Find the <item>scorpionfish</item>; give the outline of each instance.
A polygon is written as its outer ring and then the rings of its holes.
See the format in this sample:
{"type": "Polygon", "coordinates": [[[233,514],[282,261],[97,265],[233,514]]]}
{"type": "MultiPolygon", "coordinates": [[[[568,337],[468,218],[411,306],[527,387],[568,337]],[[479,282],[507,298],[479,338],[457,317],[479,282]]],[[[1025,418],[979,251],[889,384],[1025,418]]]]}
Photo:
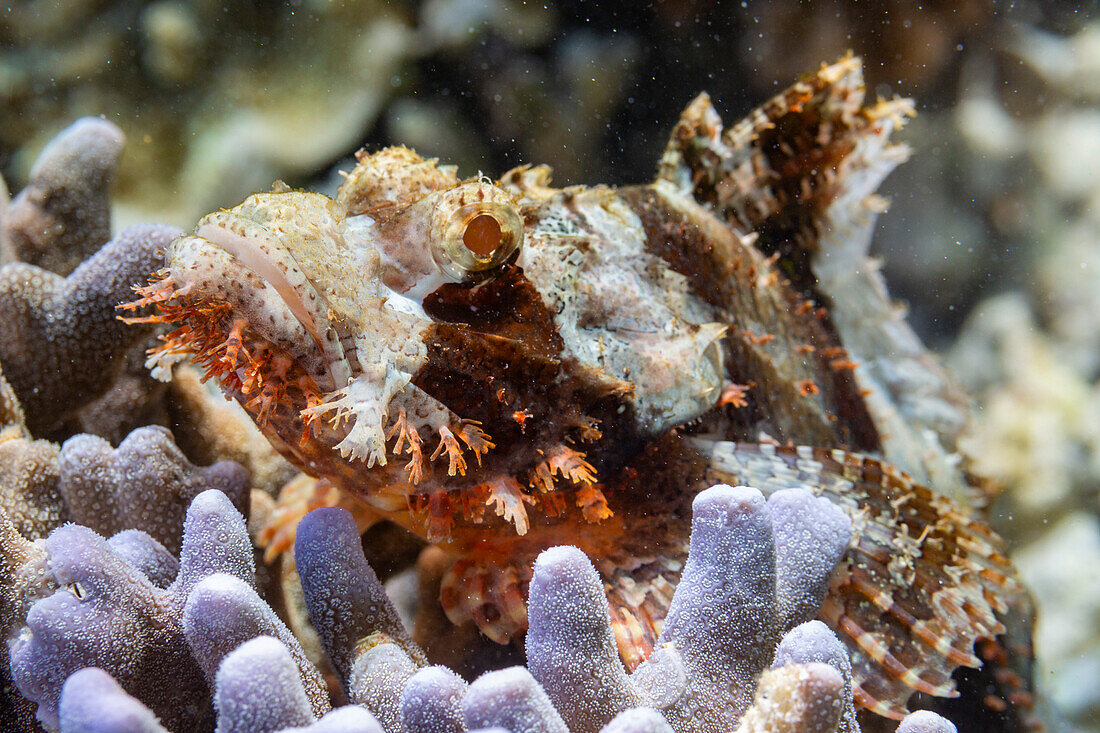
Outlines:
{"type": "Polygon", "coordinates": [[[820,614],[852,651],[856,703],[882,716],[901,718],[910,695],[955,696],[954,669],[982,666],[974,644],[1002,636],[1009,609],[1027,602],[999,540],[969,509],[982,494],[956,449],[966,405],[892,304],[865,249],[882,203],[873,190],[908,151],[888,138],[912,111],[906,99],[865,104],[860,62],[852,56],[818,70],[726,130],[705,94],[693,101],[676,124],[654,181],[646,185],[554,188],[547,166],[520,166],[497,179],[459,177],[456,170],[400,146],[358,155],[335,198],[281,187],[202,218],[192,234],[178,238],[132,308],[152,306],[151,320],[175,325],[150,357],[157,375],[190,357],[247,411],[278,451],[317,481],[298,502],[302,508],[328,501],[337,490],[359,502],[362,521],[391,520],[445,549],[454,560],[444,579],[440,602],[455,624],[471,620],[489,637],[503,644],[526,627],[525,593],[533,557],[549,546],[572,543],[589,554],[605,581],[612,624],[624,663],[632,669],[651,652],[688,550],[691,498],[719,480],[770,490],[802,485],[849,511],[855,531],[820,614]]]}

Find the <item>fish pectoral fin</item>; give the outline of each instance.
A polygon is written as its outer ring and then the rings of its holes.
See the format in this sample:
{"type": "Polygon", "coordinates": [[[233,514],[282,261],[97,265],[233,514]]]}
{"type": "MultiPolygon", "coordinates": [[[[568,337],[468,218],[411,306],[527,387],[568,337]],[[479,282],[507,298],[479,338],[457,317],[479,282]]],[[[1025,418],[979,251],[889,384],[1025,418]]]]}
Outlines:
{"type": "Polygon", "coordinates": [[[527,608],[525,599],[534,557],[520,552],[499,557],[459,558],[444,574],[440,590],[440,601],[447,616],[456,626],[472,621],[485,636],[500,644],[507,644],[514,637],[527,628],[527,608]]]}

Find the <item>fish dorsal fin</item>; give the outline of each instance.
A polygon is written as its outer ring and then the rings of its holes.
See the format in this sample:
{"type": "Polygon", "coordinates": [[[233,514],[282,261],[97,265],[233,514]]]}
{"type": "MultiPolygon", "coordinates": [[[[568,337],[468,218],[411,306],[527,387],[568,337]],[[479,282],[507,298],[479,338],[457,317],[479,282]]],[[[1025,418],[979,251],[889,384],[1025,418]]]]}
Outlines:
{"type": "Polygon", "coordinates": [[[674,128],[659,167],[657,180],[666,182],[710,208],[742,233],[754,231],[794,240],[795,245],[813,250],[824,212],[832,201],[843,195],[849,184],[845,161],[867,135],[874,135],[877,123],[887,115],[901,119],[912,107],[906,100],[864,105],[865,91],[860,58],[850,55],[804,78],[726,129],[706,94],[702,94],[689,104],[674,128]]]}

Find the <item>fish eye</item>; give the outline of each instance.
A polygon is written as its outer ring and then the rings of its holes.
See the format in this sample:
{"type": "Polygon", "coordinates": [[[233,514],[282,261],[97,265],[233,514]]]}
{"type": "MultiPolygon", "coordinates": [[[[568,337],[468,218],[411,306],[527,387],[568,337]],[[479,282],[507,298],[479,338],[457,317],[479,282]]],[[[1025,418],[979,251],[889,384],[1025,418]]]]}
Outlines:
{"type": "Polygon", "coordinates": [[[478,257],[488,257],[501,245],[503,232],[499,223],[494,217],[486,213],[479,213],[467,223],[463,235],[463,244],[478,257]]]}
{"type": "Polygon", "coordinates": [[[523,240],[523,219],[513,205],[501,201],[483,200],[458,206],[447,216],[439,236],[432,244],[433,257],[443,272],[455,282],[478,283],[493,277],[502,266],[514,260],[523,240]]]}

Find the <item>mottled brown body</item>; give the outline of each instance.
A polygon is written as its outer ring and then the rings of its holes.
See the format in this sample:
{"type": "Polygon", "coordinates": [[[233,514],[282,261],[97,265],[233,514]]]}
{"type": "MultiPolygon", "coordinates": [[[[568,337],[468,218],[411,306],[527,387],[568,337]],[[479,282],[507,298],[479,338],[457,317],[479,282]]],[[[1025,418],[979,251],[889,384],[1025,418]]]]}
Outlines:
{"type": "Polygon", "coordinates": [[[654,184],[624,188],[552,188],[545,167],[515,169],[496,182],[458,179],[453,170],[399,148],[361,156],[335,201],[300,192],[260,193],[234,209],[211,214],[168,252],[169,263],[135,305],[155,305],[154,319],[180,325],[152,360],[160,368],[189,353],[250,413],[277,449],[305,471],[363,502],[363,521],[388,518],[437,543],[456,558],[443,584],[442,605],[455,623],[473,620],[486,635],[503,643],[526,627],[525,591],[534,556],[552,545],[574,544],[587,552],[604,577],[620,652],[630,668],[646,657],[656,639],[687,551],[691,500],[716,480],[748,484],[766,491],[803,485],[836,501],[851,514],[857,531],[821,615],[852,649],[859,703],[885,716],[900,717],[911,691],[951,696],[953,668],[980,663],[971,647],[1004,631],[1000,617],[1023,596],[996,538],[963,508],[917,482],[929,482],[956,499],[972,493],[954,446],[962,424],[962,401],[897,314],[863,250],[878,204],[871,191],[905,153],[886,141],[908,108],[903,101],[864,107],[858,61],[847,59],[799,83],[726,132],[704,95],[691,104],[677,125],[654,184]],[[886,456],[894,467],[844,451],[886,456]]]}

